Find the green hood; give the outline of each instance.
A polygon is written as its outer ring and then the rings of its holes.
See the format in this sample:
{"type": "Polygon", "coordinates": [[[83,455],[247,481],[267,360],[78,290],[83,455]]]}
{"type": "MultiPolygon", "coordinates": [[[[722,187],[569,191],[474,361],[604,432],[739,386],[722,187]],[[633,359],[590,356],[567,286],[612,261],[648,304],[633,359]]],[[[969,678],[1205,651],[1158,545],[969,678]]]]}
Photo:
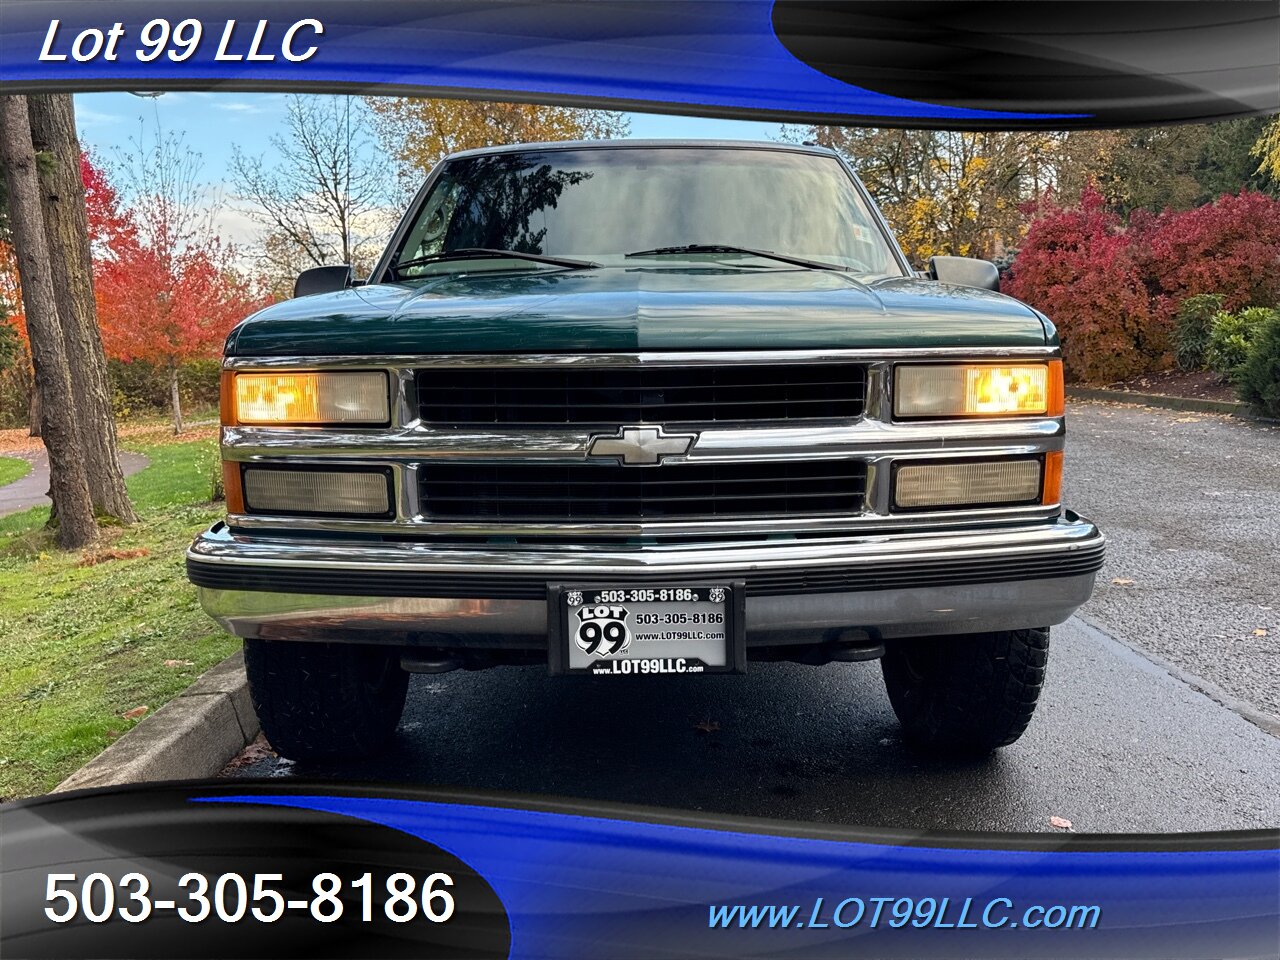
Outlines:
{"type": "Polygon", "coordinates": [[[1018,301],[994,292],[905,278],[862,284],[841,272],[813,270],[661,269],[610,267],[587,271],[539,270],[519,273],[455,276],[412,283],[382,284],[285,301],[253,315],[231,332],[225,350],[229,356],[354,356],[479,353],[623,352],[645,350],[884,348],[958,346],[1032,346],[1057,342],[1038,314],[1018,301]]]}

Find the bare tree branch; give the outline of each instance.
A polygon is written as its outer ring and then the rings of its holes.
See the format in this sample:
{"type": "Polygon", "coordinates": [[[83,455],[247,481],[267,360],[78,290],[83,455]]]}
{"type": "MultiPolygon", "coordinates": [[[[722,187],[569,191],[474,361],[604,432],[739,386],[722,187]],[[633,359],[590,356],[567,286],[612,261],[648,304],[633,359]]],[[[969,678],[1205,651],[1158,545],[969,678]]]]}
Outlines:
{"type": "Polygon", "coordinates": [[[350,262],[359,273],[371,268],[393,218],[388,206],[393,182],[386,163],[377,156],[362,101],[340,97],[290,96],[285,134],[271,137],[272,161],[269,165],[263,156],[251,157],[235,149],[230,169],[238,196],[245,204],[243,212],[263,228],[261,259],[275,282],[293,281],[277,273],[300,262],[310,266],[350,262]]]}

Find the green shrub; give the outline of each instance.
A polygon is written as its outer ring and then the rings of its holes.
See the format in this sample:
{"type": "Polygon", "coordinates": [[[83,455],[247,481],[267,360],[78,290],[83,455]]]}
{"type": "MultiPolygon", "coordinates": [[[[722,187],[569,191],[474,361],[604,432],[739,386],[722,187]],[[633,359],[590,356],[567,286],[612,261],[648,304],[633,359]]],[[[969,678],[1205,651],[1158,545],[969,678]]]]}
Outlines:
{"type": "Polygon", "coordinates": [[[1246,358],[1234,375],[1237,393],[1241,400],[1254,406],[1265,416],[1280,419],[1280,310],[1271,310],[1266,318],[1253,333],[1246,358]]]}
{"type": "Polygon", "coordinates": [[[209,489],[209,501],[215,503],[225,501],[225,492],[224,477],[219,449],[215,446],[209,444],[202,452],[197,460],[197,466],[200,472],[208,479],[209,489]]]}
{"type": "Polygon", "coordinates": [[[1208,366],[1224,381],[1232,380],[1237,370],[1246,360],[1251,342],[1259,328],[1275,315],[1276,311],[1263,307],[1248,307],[1235,313],[1219,312],[1214,318],[1205,355],[1208,366]]]}
{"type": "MultiPolygon", "coordinates": [[[[168,409],[170,401],[169,372],[163,364],[155,364],[140,360],[127,362],[112,359],[108,361],[108,374],[113,390],[113,404],[117,416],[126,419],[134,415],[160,412],[168,409]]],[[[194,359],[183,362],[179,369],[180,396],[184,411],[217,407],[220,364],[219,359],[194,359]]]]}
{"type": "Polygon", "coordinates": [[[1216,315],[1223,310],[1224,296],[1220,294],[1200,294],[1183,299],[1177,309],[1174,335],[1176,360],[1180,369],[1187,371],[1203,369],[1205,362],[1205,353],[1209,342],[1212,323],[1216,315]]]}

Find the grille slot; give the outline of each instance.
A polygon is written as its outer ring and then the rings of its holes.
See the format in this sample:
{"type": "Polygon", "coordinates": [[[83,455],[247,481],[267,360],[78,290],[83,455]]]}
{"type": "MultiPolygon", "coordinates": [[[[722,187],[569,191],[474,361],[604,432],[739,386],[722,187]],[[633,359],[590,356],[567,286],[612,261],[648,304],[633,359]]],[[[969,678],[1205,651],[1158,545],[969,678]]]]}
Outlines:
{"type": "Polygon", "coordinates": [[[709,464],[665,464],[654,467],[629,467],[613,464],[535,465],[505,464],[429,463],[422,467],[421,493],[424,511],[432,520],[493,520],[534,522],[595,521],[619,522],[732,518],[848,516],[861,512],[865,493],[866,464],[855,460],[823,461],[782,461],[709,464]]]}
{"type": "Polygon", "coordinates": [[[417,384],[421,419],[435,424],[533,426],[635,423],[697,423],[812,420],[857,418],[865,411],[866,365],[853,363],[819,364],[759,364],[610,367],[574,366],[518,368],[442,367],[418,371],[417,384]]]}

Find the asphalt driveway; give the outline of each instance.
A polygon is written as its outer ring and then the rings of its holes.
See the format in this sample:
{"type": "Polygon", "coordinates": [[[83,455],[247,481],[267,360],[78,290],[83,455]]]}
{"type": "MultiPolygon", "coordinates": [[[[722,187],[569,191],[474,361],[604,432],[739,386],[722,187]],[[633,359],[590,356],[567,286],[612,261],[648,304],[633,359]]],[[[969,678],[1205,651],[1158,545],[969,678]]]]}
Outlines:
{"type": "Polygon", "coordinates": [[[1280,542],[1280,430],[1223,418],[1077,403],[1071,407],[1068,502],[1101,523],[1112,540],[1096,598],[1073,621],[1055,629],[1047,695],[1026,737],[987,761],[962,763],[922,759],[904,749],[875,664],[826,665],[753,664],[748,676],[717,678],[619,678],[619,683],[547,678],[539,667],[415,678],[398,743],[387,757],[307,769],[272,757],[239,766],[234,776],[307,776],[504,790],[869,826],[978,830],[1050,830],[1049,816],[1066,817],[1079,831],[1148,832],[1273,827],[1280,823],[1280,740],[1134,650],[1143,650],[1207,681],[1199,684],[1245,710],[1280,712],[1280,618],[1275,545],[1280,542]]]}
{"type": "Polygon", "coordinates": [[[1228,694],[1280,719],[1280,427],[1220,416],[1087,403],[1069,406],[1065,501],[1097,522],[1109,537],[1107,562],[1098,579],[1098,589],[1080,614],[1110,634],[1219,686],[1228,694]]]}
{"type": "Polygon", "coordinates": [[[539,667],[415,677],[404,722],[393,750],[383,758],[309,768],[270,758],[237,771],[240,776],[291,776],[427,784],[628,802],[745,815],[883,827],[1031,831],[1050,830],[1049,816],[1066,817],[1078,831],[1161,831],[1258,828],[1280,823],[1280,742],[1085,624],[1074,621],[1056,631],[1048,694],[1027,736],[988,761],[959,763],[923,760],[905,751],[874,664],[827,665],[753,664],[747,676],[712,678],[616,678],[619,682],[547,677],[539,667]]]}

